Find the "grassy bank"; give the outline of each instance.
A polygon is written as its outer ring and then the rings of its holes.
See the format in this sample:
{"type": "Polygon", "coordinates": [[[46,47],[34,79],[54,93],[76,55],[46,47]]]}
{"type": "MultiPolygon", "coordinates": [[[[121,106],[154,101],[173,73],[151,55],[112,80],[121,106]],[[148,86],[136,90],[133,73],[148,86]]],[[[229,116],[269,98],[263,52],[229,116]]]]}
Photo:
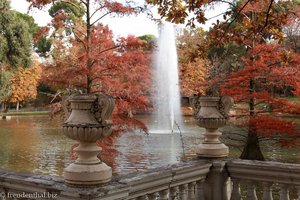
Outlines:
{"type": "Polygon", "coordinates": [[[49,111],[31,111],[25,112],[19,111],[21,112],[14,111],[16,112],[12,112],[2,113],[0,111],[0,116],[25,116],[40,115],[48,115],[49,113],[49,111]]]}

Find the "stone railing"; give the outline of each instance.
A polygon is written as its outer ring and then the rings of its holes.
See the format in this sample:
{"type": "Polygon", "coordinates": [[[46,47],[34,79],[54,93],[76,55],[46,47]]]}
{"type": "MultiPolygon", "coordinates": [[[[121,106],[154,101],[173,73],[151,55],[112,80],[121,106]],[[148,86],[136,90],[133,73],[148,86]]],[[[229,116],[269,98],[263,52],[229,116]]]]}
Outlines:
{"type": "Polygon", "coordinates": [[[207,175],[209,172],[212,165],[210,162],[198,160],[177,164],[143,173],[136,173],[127,175],[113,177],[112,182],[95,187],[84,187],[66,185],[62,177],[56,177],[45,175],[40,175],[10,172],[4,170],[0,171],[0,199],[5,196],[9,199],[47,199],[73,199],[71,200],[88,199],[115,200],[136,199],[146,199],[150,200],[159,199],[183,199],[187,200],[200,199],[204,199],[203,187],[202,187],[207,175]]]}
{"type": "Polygon", "coordinates": [[[300,164],[291,164],[275,162],[256,161],[238,160],[233,160],[228,162],[227,163],[227,169],[231,178],[233,185],[231,197],[231,200],[238,200],[244,198],[251,200],[263,199],[266,200],[278,199],[283,200],[296,199],[300,199],[300,164]]]}
{"type": "Polygon", "coordinates": [[[202,160],[190,161],[165,167],[155,169],[148,172],[139,172],[126,175],[114,176],[110,182],[99,186],[74,186],[66,184],[62,177],[12,172],[4,170],[0,170],[0,199],[5,196],[9,199],[62,199],[77,200],[81,199],[122,200],[204,200],[236,200],[245,199],[254,200],[259,199],[269,200],[276,199],[285,200],[300,199],[300,165],[275,162],[251,161],[235,159],[230,161],[220,160],[202,160]]]}

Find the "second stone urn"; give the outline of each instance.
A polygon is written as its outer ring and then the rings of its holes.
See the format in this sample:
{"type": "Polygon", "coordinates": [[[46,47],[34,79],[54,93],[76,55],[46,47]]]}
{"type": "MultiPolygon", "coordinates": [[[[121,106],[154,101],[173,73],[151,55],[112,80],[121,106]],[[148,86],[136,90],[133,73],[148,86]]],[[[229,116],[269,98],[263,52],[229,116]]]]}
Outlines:
{"type": "Polygon", "coordinates": [[[194,117],[197,121],[197,125],[206,129],[204,136],[204,141],[200,145],[197,153],[199,157],[214,158],[218,158],[227,157],[229,153],[229,148],[218,139],[223,134],[217,129],[227,124],[228,119],[228,115],[229,111],[233,104],[233,99],[229,96],[218,97],[210,96],[196,96],[191,99],[191,104],[193,108],[194,113],[194,117]]]}
{"type": "Polygon", "coordinates": [[[68,137],[79,142],[79,146],[74,149],[78,156],[77,160],[64,169],[64,178],[66,183],[81,185],[95,185],[108,182],[111,180],[113,170],[98,158],[101,148],[96,145],[96,141],[111,134],[112,130],[111,129],[112,122],[107,118],[111,115],[114,108],[114,99],[104,94],[97,95],[89,94],[73,94],[65,99],[63,102],[63,107],[66,117],[63,127],[64,134],[68,137]]]}

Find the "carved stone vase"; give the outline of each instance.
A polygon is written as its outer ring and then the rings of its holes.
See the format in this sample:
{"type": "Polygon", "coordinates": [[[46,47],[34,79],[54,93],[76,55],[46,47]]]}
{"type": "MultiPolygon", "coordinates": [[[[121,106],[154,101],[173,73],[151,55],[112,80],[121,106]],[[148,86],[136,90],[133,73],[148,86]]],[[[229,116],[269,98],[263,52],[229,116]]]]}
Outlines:
{"type": "Polygon", "coordinates": [[[112,130],[111,129],[112,122],[108,118],[111,114],[114,108],[114,99],[104,94],[97,95],[89,94],[75,94],[66,98],[63,102],[63,106],[66,117],[63,127],[63,133],[68,137],[79,142],[79,146],[74,149],[78,156],[76,161],[68,166],[64,171],[64,178],[66,183],[84,185],[94,185],[109,182],[112,176],[112,169],[98,158],[101,148],[96,145],[96,141],[111,134],[112,130]]]}
{"type": "Polygon", "coordinates": [[[214,158],[218,158],[227,157],[229,153],[229,148],[218,139],[223,134],[217,129],[227,124],[228,119],[228,115],[229,111],[233,104],[233,100],[230,96],[219,97],[201,96],[197,96],[192,98],[191,102],[194,112],[194,117],[197,121],[197,125],[206,129],[204,136],[204,141],[200,145],[197,153],[199,157],[214,158]]]}

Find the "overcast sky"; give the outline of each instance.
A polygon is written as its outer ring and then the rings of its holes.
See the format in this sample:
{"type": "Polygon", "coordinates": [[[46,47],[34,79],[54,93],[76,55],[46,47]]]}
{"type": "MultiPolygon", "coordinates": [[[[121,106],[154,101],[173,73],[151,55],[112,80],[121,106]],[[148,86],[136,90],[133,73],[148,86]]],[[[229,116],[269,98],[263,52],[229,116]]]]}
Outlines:
{"type": "MultiPolygon", "coordinates": [[[[157,25],[154,22],[147,18],[145,14],[140,14],[142,15],[127,17],[118,18],[114,18],[106,17],[101,23],[108,24],[110,28],[114,32],[115,37],[131,35],[142,36],[140,35],[151,34],[158,35],[157,25]]],[[[37,24],[44,26],[52,20],[48,13],[47,9],[42,10],[34,9],[29,11],[29,15],[33,16],[37,24]]],[[[11,7],[16,10],[20,12],[27,13],[29,4],[26,0],[11,0],[11,7]]],[[[226,6],[220,6],[206,13],[207,18],[215,16],[226,10],[226,6]]],[[[215,19],[208,21],[207,25],[203,25],[204,29],[208,29],[209,25],[218,18],[213,18],[215,19]]]]}

